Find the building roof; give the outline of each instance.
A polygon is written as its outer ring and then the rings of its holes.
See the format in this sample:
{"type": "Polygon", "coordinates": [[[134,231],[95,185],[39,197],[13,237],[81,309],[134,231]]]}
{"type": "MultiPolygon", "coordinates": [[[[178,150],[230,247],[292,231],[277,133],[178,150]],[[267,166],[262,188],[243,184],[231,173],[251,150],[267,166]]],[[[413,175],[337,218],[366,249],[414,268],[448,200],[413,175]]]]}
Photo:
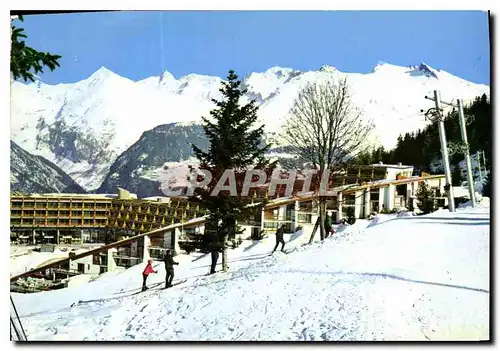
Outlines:
{"type": "Polygon", "coordinates": [[[141,200],[149,201],[162,202],[170,202],[171,200],[171,198],[170,197],[162,196],[151,196],[153,197],[149,197],[141,198],[141,200]]]}
{"type": "Polygon", "coordinates": [[[344,193],[349,193],[370,188],[372,189],[384,187],[391,185],[398,185],[428,180],[432,179],[436,179],[445,178],[444,173],[443,175],[439,174],[440,175],[418,176],[414,176],[401,179],[393,180],[383,180],[371,182],[363,185],[355,186],[343,192],[344,193]]]}
{"type": "Polygon", "coordinates": [[[115,194],[89,194],[69,193],[45,193],[41,194],[33,194],[17,195],[13,195],[13,197],[19,196],[20,197],[55,197],[60,198],[67,197],[78,198],[76,197],[85,198],[115,198],[119,195],[115,194]]]}
{"type": "Polygon", "coordinates": [[[470,198],[469,188],[466,186],[465,187],[461,186],[454,186],[453,189],[453,194],[455,198],[458,198],[463,197],[468,199],[469,198],[470,198]]]}
{"type": "Polygon", "coordinates": [[[373,164],[370,166],[384,168],[388,168],[403,169],[414,168],[414,166],[409,165],[395,164],[397,165],[391,164],[383,164],[378,163],[380,164],[373,164]]]}

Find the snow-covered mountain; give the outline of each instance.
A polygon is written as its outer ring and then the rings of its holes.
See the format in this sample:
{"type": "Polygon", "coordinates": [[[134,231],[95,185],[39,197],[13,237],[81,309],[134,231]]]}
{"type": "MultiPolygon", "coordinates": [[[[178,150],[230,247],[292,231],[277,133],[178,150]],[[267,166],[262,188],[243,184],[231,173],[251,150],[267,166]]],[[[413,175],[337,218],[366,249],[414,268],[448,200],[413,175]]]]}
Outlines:
{"type": "Polygon", "coordinates": [[[198,124],[173,123],[158,126],[151,130],[144,132],[137,142],[119,156],[115,162],[111,165],[109,173],[97,192],[102,193],[114,193],[118,187],[124,187],[141,197],[162,195],[159,179],[164,168],[168,168],[170,160],[184,160],[192,154],[191,142],[203,149],[208,148],[208,141],[205,136],[202,126],[198,124]]]}
{"type": "Polygon", "coordinates": [[[11,155],[10,162],[10,174],[11,176],[10,183],[12,191],[19,191],[27,193],[57,193],[61,192],[80,193],[85,193],[84,189],[75,182],[74,180],[58,167],[49,161],[42,157],[33,155],[24,150],[15,143],[11,141],[10,151],[11,155]]]}
{"type": "MultiPolygon", "coordinates": [[[[71,84],[48,85],[38,81],[27,85],[17,82],[12,83],[11,111],[12,139],[29,152],[46,158],[59,166],[88,190],[97,189],[108,175],[110,167],[120,154],[126,150],[139,139],[143,132],[164,124],[178,122],[199,122],[214,106],[210,99],[220,97],[220,78],[191,74],[177,79],[168,72],[136,82],[119,76],[103,67],[87,79],[71,84]]],[[[347,77],[355,103],[364,110],[364,116],[374,120],[376,127],[371,141],[380,143],[387,148],[393,147],[399,134],[422,128],[426,123],[418,111],[432,106],[432,102],[423,98],[436,89],[441,91],[441,95],[444,100],[459,98],[467,100],[486,93],[489,97],[489,86],[472,83],[441,70],[437,70],[425,64],[403,67],[380,62],[367,74],[342,72],[333,67],[326,65],[315,71],[303,72],[289,68],[273,67],[264,72],[249,74],[243,78],[243,85],[248,91],[244,100],[255,99],[259,105],[259,119],[265,124],[267,133],[278,133],[296,95],[306,83],[347,77]]]]}

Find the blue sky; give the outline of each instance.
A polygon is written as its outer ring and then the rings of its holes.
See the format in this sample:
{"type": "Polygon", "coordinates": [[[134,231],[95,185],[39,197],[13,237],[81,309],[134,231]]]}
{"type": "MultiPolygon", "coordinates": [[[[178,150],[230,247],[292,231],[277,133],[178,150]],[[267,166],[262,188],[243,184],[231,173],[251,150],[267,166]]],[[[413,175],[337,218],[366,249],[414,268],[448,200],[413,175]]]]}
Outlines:
{"type": "Polygon", "coordinates": [[[28,37],[27,44],[37,49],[62,55],[60,69],[42,74],[42,80],[47,83],[73,82],[86,78],[103,65],[121,76],[136,80],[159,75],[166,69],[177,78],[190,73],[204,74],[225,77],[229,69],[235,69],[240,76],[253,72],[265,70],[273,66],[290,67],[301,70],[314,70],[325,64],[336,66],[340,71],[367,73],[380,61],[403,66],[424,62],[435,68],[444,70],[476,83],[490,84],[490,58],[487,12],[474,11],[251,11],[232,12],[214,11],[168,12],[144,11],[130,12],[116,12],[26,16],[24,23],[14,22],[25,28],[28,37]]]}

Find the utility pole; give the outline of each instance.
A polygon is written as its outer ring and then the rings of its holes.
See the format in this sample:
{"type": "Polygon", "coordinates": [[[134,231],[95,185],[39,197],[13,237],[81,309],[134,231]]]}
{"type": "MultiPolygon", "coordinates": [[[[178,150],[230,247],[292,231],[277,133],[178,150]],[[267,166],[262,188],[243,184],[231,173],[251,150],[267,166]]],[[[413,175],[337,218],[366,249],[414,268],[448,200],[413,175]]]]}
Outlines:
{"type": "Polygon", "coordinates": [[[438,123],[440,141],[441,145],[441,150],[445,172],[446,186],[448,190],[449,210],[451,212],[455,212],[454,198],[453,189],[451,181],[451,175],[449,163],[449,159],[443,118],[442,115],[440,92],[438,90],[434,90],[434,99],[427,96],[424,97],[435,102],[435,111],[433,114],[438,123]]]}
{"type": "Polygon", "coordinates": [[[486,170],[486,162],[484,150],[482,151],[483,161],[483,165],[486,173],[487,168],[486,170]]]}
{"type": "Polygon", "coordinates": [[[479,171],[479,175],[481,183],[483,182],[481,167],[480,155],[480,151],[477,151],[476,156],[476,160],[478,165],[479,171]]]}
{"type": "Polygon", "coordinates": [[[462,139],[464,146],[463,150],[465,158],[467,170],[467,175],[469,187],[470,199],[472,204],[472,208],[476,206],[475,193],[475,185],[473,176],[472,171],[471,161],[470,159],[469,148],[466,130],[465,119],[463,109],[463,103],[461,99],[457,99],[458,107],[458,113],[461,133],[462,139]]]}

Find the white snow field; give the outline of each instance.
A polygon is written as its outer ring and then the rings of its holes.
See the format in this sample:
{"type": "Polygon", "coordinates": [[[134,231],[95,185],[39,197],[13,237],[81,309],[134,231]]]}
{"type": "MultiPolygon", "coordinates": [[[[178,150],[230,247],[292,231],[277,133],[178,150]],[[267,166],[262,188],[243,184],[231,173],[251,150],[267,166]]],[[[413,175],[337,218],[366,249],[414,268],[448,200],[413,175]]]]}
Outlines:
{"type": "Polygon", "coordinates": [[[245,242],[239,248],[229,251],[229,272],[208,276],[211,255],[179,255],[174,259],[181,263],[176,268],[174,283],[185,277],[186,282],[165,290],[161,290],[165,273],[162,262],[154,262],[159,274],[150,276],[148,283],[150,290],[138,294],[142,281],[143,264],[118,273],[106,273],[96,280],[78,287],[32,294],[12,294],[20,315],[28,340],[69,340],[214,341],[223,340],[232,341],[413,340],[489,340],[489,206],[486,201],[483,207],[463,207],[453,213],[443,210],[424,216],[389,216],[368,227],[369,221],[359,220],[352,226],[338,229],[337,233],[323,242],[304,246],[310,233],[297,233],[286,237],[286,248],[297,248],[288,254],[278,253],[268,256],[274,245],[273,235],[260,242],[245,242]]]}

